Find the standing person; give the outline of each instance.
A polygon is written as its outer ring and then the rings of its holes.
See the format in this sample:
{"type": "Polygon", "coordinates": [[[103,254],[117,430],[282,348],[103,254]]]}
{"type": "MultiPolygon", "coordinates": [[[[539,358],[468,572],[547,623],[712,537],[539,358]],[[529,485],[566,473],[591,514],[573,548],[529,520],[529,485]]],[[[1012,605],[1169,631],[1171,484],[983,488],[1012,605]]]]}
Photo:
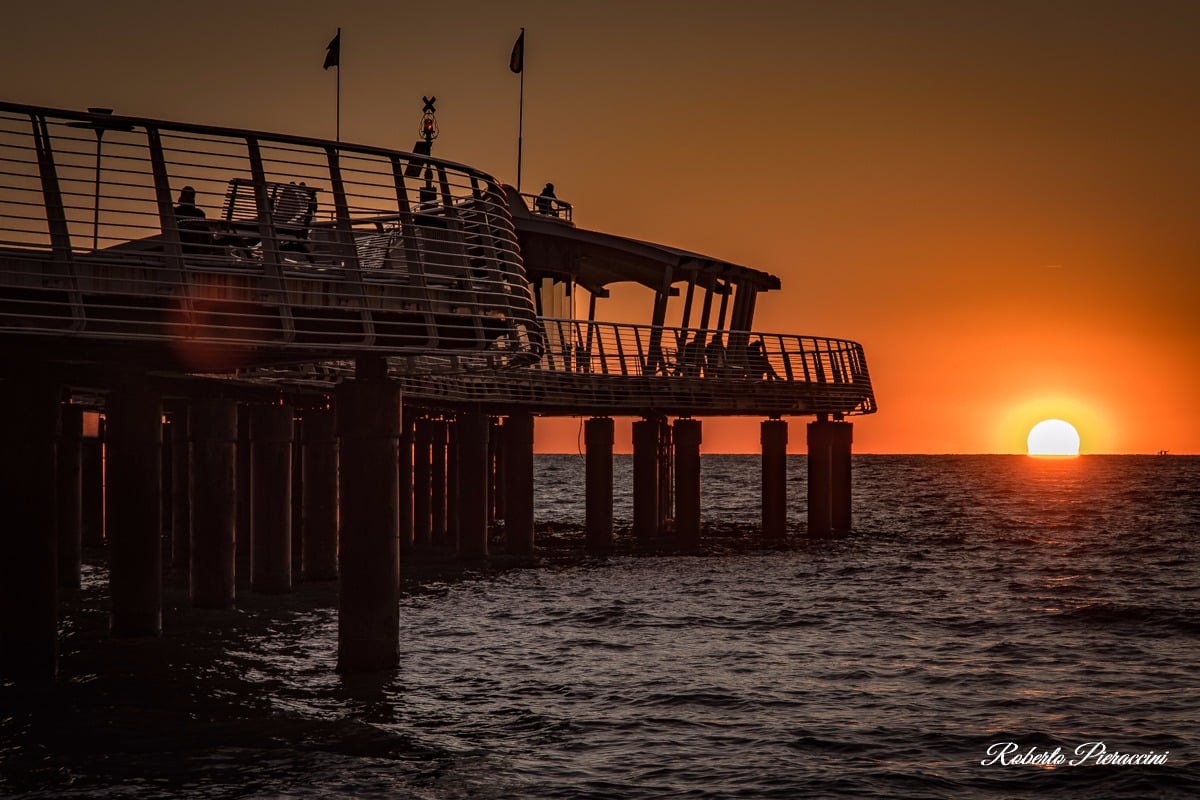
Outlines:
{"type": "Polygon", "coordinates": [[[705,377],[716,377],[722,374],[726,365],[726,353],[721,334],[715,333],[711,338],[704,351],[706,363],[705,377]]]}
{"type": "Polygon", "coordinates": [[[558,216],[557,201],[553,183],[547,183],[544,188],[535,201],[535,208],[536,212],[543,215],[556,217],[558,216]]]}
{"type": "Polygon", "coordinates": [[[687,377],[696,377],[700,376],[704,361],[704,343],[702,334],[698,331],[691,340],[686,340],[683,346],[677,373],[687,377]]]}
{"type": "Polygon", "coordinates": [[[196,205],[196,190],[191,186],[184,186],[180,191],[178,203],[174,210],[180,240],[184,253],[203,253],[212,245],[212,235],[209,229],[205,212],[196,205]]]}

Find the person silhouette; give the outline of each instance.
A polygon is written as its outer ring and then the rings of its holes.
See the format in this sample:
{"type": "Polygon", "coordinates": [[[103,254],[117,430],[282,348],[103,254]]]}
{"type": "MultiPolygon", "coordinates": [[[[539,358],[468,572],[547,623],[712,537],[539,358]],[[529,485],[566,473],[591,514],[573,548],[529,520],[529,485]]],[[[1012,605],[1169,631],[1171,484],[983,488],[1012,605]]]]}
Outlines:
{"type": "Polygon", "coordinates": [[[692,339],[686,340],[683,346],[680,361],[676,373],[688,377],[698,377],[704,364],[704,346],[703,335],[697,332],[692,339]]]}
{"type": "Polygon", "coordinates": [[[766,354],[764,344],[760,339],[749,344],[748,357],[748,363],[751,373],[756,379],[779,380],[779,376],[775,371],[766,354]]]}
{"type": "Polygon", "coordinates": [[[303,181],[297,184],[293,181],[281,187],[274,208],[274,219],[281,238],[280,250],[304,253],[309,252],[305,242],[314,212],[315,192],[309,189],[303,181]]]}
{"type": "Polygon", "coordinates": [[[556,203],[557,199],[555,193],[553,183],[547,183],[535,201],[535,209],[537,213],[547,216],[557,217],[559,214],[556,203]]]}
{"type": "Polygon", "coordinates": [[[191,185],[183,187],[180,191],[178,203],[174,209],[179,237],[184,253],[203,253],[212,243],[212,235],[209,229],[205,212],[196,205],[196,190],[191,185]]]}
{"type": "Polygon", "coordinates": [[[717,333],[712,336],[704,351],[706,362],[705,377],[716,377],[723,372],[727,362],[725,349],[721,334],[717,333]]]}

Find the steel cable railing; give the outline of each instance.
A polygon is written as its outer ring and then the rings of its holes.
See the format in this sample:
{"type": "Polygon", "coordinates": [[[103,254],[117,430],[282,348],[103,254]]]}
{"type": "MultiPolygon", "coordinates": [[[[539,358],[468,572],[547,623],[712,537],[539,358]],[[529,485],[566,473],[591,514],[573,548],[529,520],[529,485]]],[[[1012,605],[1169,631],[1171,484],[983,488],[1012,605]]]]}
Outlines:
{"type": "MultiPolygon", "coordinates": [[[[690,329],[566,319],[542,318],[547,337],[544,359],[531,367],[499,373],[482,371],[452,378],[427,375],[401,378],[406,403],[438,408],[467,408],[500,414],[517,409],[552,415],[698,415],[715,416],[809,414],[853,415],[873,413],[877,408],[862,346],[846,340],[788,334],[690,329]]],[[[243,374],[243,379],[323,391],[352,372],[350,363],[328,363],[284,369],[256,370],[243,374]]]]}
{"type": "Polygon", "coordinates": [[[395,356],[394,368],[419,372],[528,365],[540,355],[543,338],[506,201],[495,179],[462,165],[401,152],[280,135],[0,104],[0,335],[49,336],[119,342],[186,342],[231,352],[253,350],[255,363],[337,358],[372,353],[395,356]]]}

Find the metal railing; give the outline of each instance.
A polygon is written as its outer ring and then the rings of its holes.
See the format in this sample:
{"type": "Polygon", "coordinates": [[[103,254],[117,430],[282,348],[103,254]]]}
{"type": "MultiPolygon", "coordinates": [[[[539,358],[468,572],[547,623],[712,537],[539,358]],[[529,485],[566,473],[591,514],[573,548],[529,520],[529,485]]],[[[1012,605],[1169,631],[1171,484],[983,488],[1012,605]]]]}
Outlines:
{"type": "Polygon", "coordinates": [[[527,209],[535,216],[558,220],[573,224],[573,205],[555,198],[544,197],[540,195],[529,193],[521,193],[520,195],[527,209]]]}
{"type": "Polygon", "coordinates": [[[0,337],[57,337],[56,341],[136,342],[186,345],[206,350],[205,368],[254,363],[341,358],[366,353],[389,355],[396,369],[420,372],[524,365],[538,359],[544,341],[504,193],[494,179],[469,167],[404,152],[299,137],[0,103],[0,337]]]}
{"type": "MultiPolygon", "coordinates": [[[[875,413],[876,404],[862,345],[847,340],[773,333],[721,331],[542,318],[547,337],[544,358],[531,367],[498,373],[480,372],[448,378],[431,375],[402,377],[405,402],[439,408],[479,410],[499,414],[518,409],[549,415],[703,415],[707,416],[839,414],[852,415],[875,413]]],[[[244,378],[322,390],[350,374],[350,364],[321,364],[292,369],[248,372],[244,378]]]]}
{"type": "Polygon", "coordinates": [[[515,407],[546,414],[681,415],[731,416],[744,415],[854,415],[875,413],[876,403],[862,345],[851,341],[821,337],[742,331],[724,331],[542,318],[547,337],[544,358],[534,366],[503,374],[476,374],[455,382],[420,376],[404,380],[405,402],[481,409],[515,407]]]}

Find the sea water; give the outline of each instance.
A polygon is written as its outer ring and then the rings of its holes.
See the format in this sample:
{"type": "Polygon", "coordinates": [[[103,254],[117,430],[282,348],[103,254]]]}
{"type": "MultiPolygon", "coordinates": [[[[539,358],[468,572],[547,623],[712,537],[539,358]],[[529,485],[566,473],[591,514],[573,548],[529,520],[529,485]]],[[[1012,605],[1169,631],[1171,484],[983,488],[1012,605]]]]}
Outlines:
{"type": "MultiPolygon", "coordinates": [[[[638,554],[625,545],[611,558],[563,557],[583,526],[583,460],[573,455],[536,459],[538,535],[558,543],[538,567],[407,578],[401,604],[402,656],[395,674],[345,680],[335,674],[336,585],[304,584],[285,598],[241,594],[236,612],[195,612],[169,575],[164,636],[154,640],[113,640],[104,633],[106,577],[103,552],[89,553],[84,590],[64,598],[61,674],[54,686],[0,686],[0,796],[38,798],[384,797],[397,798],[1197,797],[1200,782],[1200,457],[854,457],[854,533],[810,542],[804,536],[804,458],[789,459],[790,544],[768,548],[759,539],[759,461],[750,455],[703,458],[704,555],[638,554]]],[[[620,535],[631,527],[630,459],[617,457],[615,516],[620,535]]]]}

